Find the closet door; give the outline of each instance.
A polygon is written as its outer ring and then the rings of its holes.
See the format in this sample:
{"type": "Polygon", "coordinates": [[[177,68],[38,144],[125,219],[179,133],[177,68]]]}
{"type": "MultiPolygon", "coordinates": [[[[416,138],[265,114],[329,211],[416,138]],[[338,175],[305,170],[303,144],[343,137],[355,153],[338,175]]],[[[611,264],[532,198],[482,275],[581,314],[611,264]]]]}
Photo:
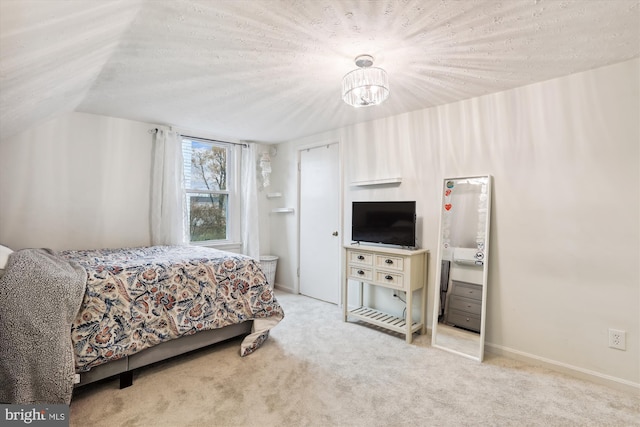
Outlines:
{"type": "Polygon", "coordinates": [[[300,231],[299,236],[300,260],[299,289],[301,294],[328,302],[338,304],[340,293],[340,257],[342,237],[340,235],[340,192],[339,147],[337,143],[300,150],[300,231]]]}

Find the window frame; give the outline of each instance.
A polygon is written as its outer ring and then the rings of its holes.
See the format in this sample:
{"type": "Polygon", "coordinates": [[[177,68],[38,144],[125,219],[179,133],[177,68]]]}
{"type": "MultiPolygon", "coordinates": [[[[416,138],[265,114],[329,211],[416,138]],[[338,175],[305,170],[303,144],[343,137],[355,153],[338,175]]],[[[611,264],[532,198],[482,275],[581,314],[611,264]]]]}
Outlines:
{"type": "MultiPolygon", "coordinates": [[[[205,190],[193,188],[187,188],[186,169],[183,173],[183,177],[185,184],[183,187],[183,196],[185,203],[184,221],[187,226],[186,233],[188,240],[188,244],[196,246],[204,246],[227,250],[236,250],[241,249],[242,245],[241,238],[241,216],[240,211],[241,205],[240,182],[241,171],[240,164],[240,153],[238,152],[236,144],[212,140],[202,137],[180,135],[182,145],[187,141],[193,148],[193,141],[198,143],[225,149],[226,153],[226,190],[205,190]],[[189,194],[223,194],[227,195],[226,239],[192,241],[188,224],[190,224],[189,199],[189,194]]],[[[191,158],[183,158],[185,169],[191,162],[191,158]]],[[[182,149],[183,157],[185,153],[184,145],[182,149]]]]}

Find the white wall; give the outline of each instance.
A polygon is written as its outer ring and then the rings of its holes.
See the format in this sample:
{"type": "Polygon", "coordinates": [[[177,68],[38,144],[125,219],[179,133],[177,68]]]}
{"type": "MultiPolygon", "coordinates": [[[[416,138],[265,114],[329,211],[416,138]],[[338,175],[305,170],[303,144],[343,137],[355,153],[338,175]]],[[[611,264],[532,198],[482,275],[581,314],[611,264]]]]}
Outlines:
{"type": "MultiPolygon", "coordinates": [[[[343,144],[345,172],[345,244],[349,238],[351,200],[360,199],[415,199],[421,223],[421,246],[430,249],[427,319],[432,318],[441,179],[446,177],[493,174],[494,188],[486,331],[490,350],[518,354],[637,387],[640,383],[640,276],[638,266],[640,258],[640,174],[639,87],[640,63],[638,59],[491,95],[348,127],[279,145],[279,155],[274,161],[274,178],[289,204],[296,205],[296,147],[315,141],[337,139],[343,144]],[[349,187],[350,181],[402,176],[402,184],[396,187],[370,188],[349,187]],[[608,328],[627,330],[627,351],[608,349],[608,328]]],[[[281,257],[276,282],[285,287],[295,287],[297,262],[295,217],[272,219],[271,236],[271,252],[281,257]]]]}
{"type": "MultiPolygon", "coordinates": [[[[268,246],[270,254],[279,256],[276,272],[275,282],[277,287],[293,292],[295,288],[295,278],[297,274],[298,263],[297,256],[297,237],[298,233],[297,222],[297,213],[272,213],[272,209],[283,208],[293,208],[297,210],[298,191],[297,186],[298,173],[297,168],[297,155],[290,146],[280,145],[277,150],[277,155],[272,158],[272,165],[271,186],[265,191],[282,193],[282,197],[267,199],[268,210],[262,212],[269,218],[268,226],[270,239],[264,242],[263,248],[268,246]]],[[[267,198],[265,193],[262,197],[267,198]]]]}
{"type": "Polygon", "coordinates": [[[30,129],[16,136],[0,141],[0,243],[15,249],[30,247],[46,247],[56,250],[107,247],[140,246],[150,244],[149,229],[149,198],[152,136],[147,132],[153,125],[137,122],[81,113],[68,113],[30,129]]]}
{"type": "MultiPolygon", "coordinates": [[[[15,249],[30,247],[47,247],[57,250],[150,245],[149,205],[150,191],[152,136],[148,131],[157,125],[109,117],[82,113],[67,113],[0,142],[0,243],[15,249]]],[[[269,216],[261,215],[260,220],[260,239],[269,242],[269,216]]],[[[259,190],[259,211],[267,209],[266,196],[259,190]]],[[[187,129],[178,129],[186,133],[215,138],[217,137],[200,131],[193,132],[187,129]]],[[[258,156],[269,147],[257,144],[258,156]]],[[[227,250],[239,252],[241,248],[227,246],[227,250]]]]}

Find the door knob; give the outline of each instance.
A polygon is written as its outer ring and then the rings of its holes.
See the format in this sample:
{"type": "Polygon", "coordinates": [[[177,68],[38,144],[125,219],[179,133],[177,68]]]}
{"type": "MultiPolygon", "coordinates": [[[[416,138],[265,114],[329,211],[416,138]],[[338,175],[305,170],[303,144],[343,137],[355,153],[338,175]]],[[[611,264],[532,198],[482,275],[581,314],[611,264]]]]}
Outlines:
{"type": "Polygon", "coordinates": [[[331,234],[334,236],[338,236],[338,231],[335,231],[331,234]]]}

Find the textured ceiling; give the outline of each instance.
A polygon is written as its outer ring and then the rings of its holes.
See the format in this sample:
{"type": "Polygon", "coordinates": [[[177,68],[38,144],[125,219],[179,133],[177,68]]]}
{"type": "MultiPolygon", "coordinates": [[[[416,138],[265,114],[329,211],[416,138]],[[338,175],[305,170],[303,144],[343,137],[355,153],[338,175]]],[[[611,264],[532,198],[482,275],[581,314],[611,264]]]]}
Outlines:
{"type": "Polygon", "coordinates": [[[79,111],[155,123],[170,124],[236,139],[269,142],[284,141],[351,124],[496,92],[638,57],[640,50],[640,0],[459,0],[386,0],[382,1],[310,0],[117,0],[0,0],[0,136],[10,136],[40,121],[68,111],[79,111]],[[357,109],[345,105],[340,98],[341,77],[355,67],[354,58],[363,53],[374,55],[376,65],[389,72],[391,97],[381,106],[357,109]]]}

